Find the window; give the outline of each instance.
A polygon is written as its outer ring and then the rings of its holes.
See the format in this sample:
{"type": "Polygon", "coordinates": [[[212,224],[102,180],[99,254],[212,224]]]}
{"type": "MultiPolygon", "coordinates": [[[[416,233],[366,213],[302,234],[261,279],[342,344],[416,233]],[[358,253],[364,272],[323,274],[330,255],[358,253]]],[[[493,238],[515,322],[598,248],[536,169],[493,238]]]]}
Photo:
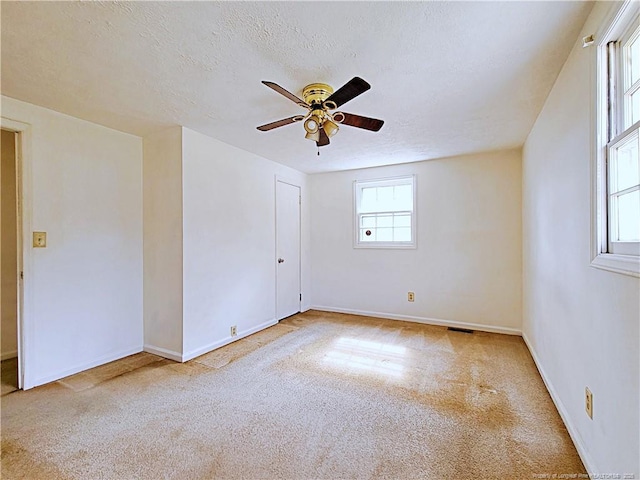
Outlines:
{"type": "Polygon", "coordinates": [[[604,31],[597,35],[599,40],[597,53],[598,85],[596,147],[597,153],[595,183],[596,200],[594,217],[595,223],[593,266],[638,276],[640,272],[640,67],[640,18],[638,5],[632,1],[627,1],[617,10],[604,31]]]}
{"type": "Polygon", "coordinates": [[[355,246],[369,248],[415,248],[416,243],[415,212],[415,176],[407,176],[370,181],[354,181],[355,218],[355,246]]]}

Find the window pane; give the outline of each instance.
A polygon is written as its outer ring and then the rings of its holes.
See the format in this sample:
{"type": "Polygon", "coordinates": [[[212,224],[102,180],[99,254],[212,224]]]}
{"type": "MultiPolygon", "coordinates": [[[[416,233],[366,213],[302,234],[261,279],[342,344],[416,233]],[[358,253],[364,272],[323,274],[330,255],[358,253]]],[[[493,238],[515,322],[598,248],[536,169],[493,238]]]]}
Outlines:
{"type": "Polygon", "coordinates": [[[395,187],[395,191],[394,191],[396,202],[395,201],[396,206],[395,211],[413,211],[413,202],[412,185],[400,185],[395,187]]]}
{"type": "Polygon", "coordinates": [[[377,188],[374,187],[370,188],[362,188],[361,192],[360,207],[360,212],[375,212],[377,204],[377,188]]]}
{"type": "Polygon", "coordinates": [[[367,215],[363,215],[361,218],[361,227],[375,227],[376,225],[376,218],[375,216],[367,215]]]}
{"type": "Polygon", "coordinates": [[[378,228],[376,234],[377,232],[377,241],[385,242],[389,242],[393,241],[393,229],[391,228],[378,228]]]}
{"type": "Polygon", "coordinates": [[[627,127],[632,125],[640,119],[640,90],[638,90],[632,94],[630,98],[631,100],[630,104],[631,110],[630,117],[631,115],[631,121],[627,127]]]}
{"type": "Polygon", "coordinates": [[[629,50],[630,57],[629,61],[630,65],[631,80],[631,84],[635,83],[640,77],[640,36],[630,45],[629,50]]]}
{"type": "Polygon", "coordinates": [[[617,209],[618,241],[636,241],[640,240],[640,191],[636,191],[621,195],[617,199],[617,209]]]}
{"type": "Polygon", "coordinates": [[[379,215],[377,218],[377,227],[392,227],[393,225],[393,216],[391,215],[379,215]]]}
{"type": "Polygon", "coordinates": [[[394,197],[393,192],[394,188],[392,185],[388,187],[378,187],[377,189],[378,195],[377,199],[378,203],[377,211],[391,211],[395,210],[394,205],[394,197]]]}
{"type": "Polygon", "coordinates": [[[402,228],[398,228],[394,229],[394,240],[397,241],[410,242],[411,240],[411,228],[409,227],[400,227],[402,228]]]}
{"type": "Polygon", "coordinates": [[[366,242],[375,241],[375,237],[376,237],[375,233],[375,229],[371,228],[372,229],[363,228],[361,229],[360,230],[360,241],[362,242],[366,242]],[[368,230],[370,233],[370,235],[365,234],[368,230]]]}
{"type": "Polygon", "coordinates": [[[360,192],[360,200],[359,213],[380,212],[407,211],[413,211],[413,196],[411,183],[404,185],[396,185],[373,187],[363,187],[360,192]]]}
{"type": "Polygon", "coordinates": [[[405,215],[395,215],[394,218],[394,226],[397,227],[410,227],[411,225],[411,215],[407,214],[405,215]]]}
{"type": "Polygon", "coordinates": [[[613,149],[611,169],[610,174],[611,178],[610,185],[610,192],[613,193],[632,187],[640,183],[639,158],[638,137],[636,136],[630,140],[613,149]]]}

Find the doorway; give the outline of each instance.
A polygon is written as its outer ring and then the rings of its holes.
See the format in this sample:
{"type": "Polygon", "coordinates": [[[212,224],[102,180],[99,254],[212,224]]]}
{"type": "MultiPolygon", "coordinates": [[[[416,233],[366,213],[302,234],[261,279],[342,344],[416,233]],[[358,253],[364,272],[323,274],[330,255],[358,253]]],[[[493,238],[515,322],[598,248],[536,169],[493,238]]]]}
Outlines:
{"type": "Polygon", "coordinates": [[[18,136],[16,132],[2,129],[0,141],[0,258],[0,313],[1,327],[0,331],[1,389],[1,396],[20,389],[19,377],[18,344],[19,320],[19,243],[18,182],[18,165],[17,158],[18,136]]]}
{"type": "Polygon", "coordinates": [[[276,183],[276,320],[280,320],[299,312],[301,303],[301,276],[300,267],[301,237],[300,232],[301,224],[300,215],[301,193],[301,187],[278,179],[276,183]]]}

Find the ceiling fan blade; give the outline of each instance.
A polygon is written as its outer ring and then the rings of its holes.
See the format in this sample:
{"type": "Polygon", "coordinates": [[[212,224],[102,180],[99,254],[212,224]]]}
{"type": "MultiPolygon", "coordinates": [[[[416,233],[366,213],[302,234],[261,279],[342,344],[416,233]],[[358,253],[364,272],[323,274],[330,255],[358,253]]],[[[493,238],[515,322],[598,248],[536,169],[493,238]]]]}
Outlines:
{"type": "Polygon", "coordinates": [[[328,135],[326,133],[323,128],[319,129],[320,138],[316,143],[318,147],[325,146],[329,144],[330,142],[328,135]]]}
{"type": "Polygon", "coordinates": [[[332,102],[336,105],[336,108],[346,103],[361,94],[370,89],[372,87],[366,81],[359,77],[354,77],[325,100],[325,104],[332,102]]]}
{"type": "Polygon", "coordinates": [[[384,121],[382,120],[356,115],[343,112],[339,112],[344,115],[344,119],[341,124],[355,127],[365,129],[376,132],[380,130],[384,123],[384,121]]]}
{"type": "Polygon", "coordinates": [[[283,126],[303,120],[304,116],[299,115],[287,118],[273,122],[257,127],[258,130],[263,131],[267,131],[283,126]]]}
{"type": "Polygon", "coordinates": [[[309,109],[309,105],[301,99],[295,95],[291,93],[282,87],[278,85],[273,82],[267,81],[262,81],[262,83],[294,102],[303,107],[309,109]]]}

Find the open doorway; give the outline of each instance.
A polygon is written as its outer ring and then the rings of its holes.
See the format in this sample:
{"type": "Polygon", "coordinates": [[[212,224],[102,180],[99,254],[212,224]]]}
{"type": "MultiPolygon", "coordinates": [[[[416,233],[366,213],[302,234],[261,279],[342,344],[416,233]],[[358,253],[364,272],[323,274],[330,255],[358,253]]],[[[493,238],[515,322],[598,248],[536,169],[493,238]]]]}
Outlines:
{"type": "Polygon", "coordinates": [[[18,235],[19,228],[17,178],[17,133],[2,129],[0,141],[1,156],[0,177],[0,269],[1,276],[0,289],[0,303],[1,325],[0,335],[1,361],[1,396],[19,390],[18,339],[19,283],[18,254],[19,250],[18,235]]]}

